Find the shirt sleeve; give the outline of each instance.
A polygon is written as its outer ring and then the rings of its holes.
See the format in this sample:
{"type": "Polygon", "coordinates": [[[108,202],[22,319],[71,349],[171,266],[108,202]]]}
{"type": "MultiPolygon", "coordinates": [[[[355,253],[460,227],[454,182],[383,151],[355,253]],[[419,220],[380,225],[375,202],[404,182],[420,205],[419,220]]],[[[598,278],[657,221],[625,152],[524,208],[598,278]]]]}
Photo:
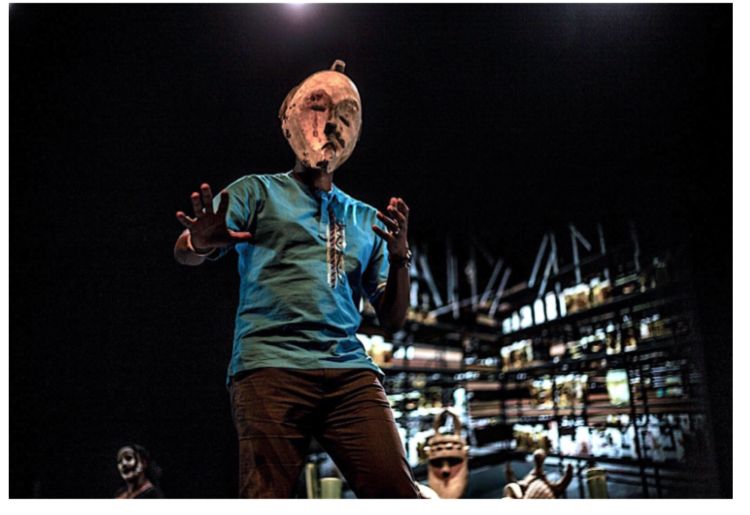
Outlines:
{"type": "MultiPolygon", "coordinates": [[[[373,232],[374,241],[373,250],[370,260],[365,270],[363,281],[363,288],[371,304],[376,307],[385,289],[388,276],[389,268],[387,244],[382,238],[373,232]]],[[[385,225],[375,217],[374,224],[387,232],[385,225]]]]}
{"type": "MultiPolygon", "coordinates": [[[[249,175],[235,181],[224,189],[229,193],[229,203],[226,215],[227,228],[233,231],[248,231],[253,233],[255,219],[262,203],[261,190],[258,185],[259,180],[255,176],[249,175]]],[[[226,255],[235,245],[228,245],[207,256],[208,260],[215,261],[226,255]]],[[[221,195],[216,195],[213,200],[214,210],[218,210],[221,195]]]]}

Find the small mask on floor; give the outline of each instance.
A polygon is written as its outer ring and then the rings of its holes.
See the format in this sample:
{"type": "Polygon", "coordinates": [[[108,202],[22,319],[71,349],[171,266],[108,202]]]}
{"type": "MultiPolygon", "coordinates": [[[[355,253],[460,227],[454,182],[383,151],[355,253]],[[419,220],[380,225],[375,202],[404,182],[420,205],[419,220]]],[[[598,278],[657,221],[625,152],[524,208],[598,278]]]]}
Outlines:
{"type": "Polygon", "coordinates": [[[461,425],[459,417],[447,410],[436,417],[434,425],[435,435],[429,439],[425,448],[428,459],[428,484],[442,499],[457,499],[463,495],[468,485],[468,453],[469,447],[461,435],[461,425]],[[454,434],[440,434],[439,429],[446,416],[451,416],[453,420],[454,434]]]}

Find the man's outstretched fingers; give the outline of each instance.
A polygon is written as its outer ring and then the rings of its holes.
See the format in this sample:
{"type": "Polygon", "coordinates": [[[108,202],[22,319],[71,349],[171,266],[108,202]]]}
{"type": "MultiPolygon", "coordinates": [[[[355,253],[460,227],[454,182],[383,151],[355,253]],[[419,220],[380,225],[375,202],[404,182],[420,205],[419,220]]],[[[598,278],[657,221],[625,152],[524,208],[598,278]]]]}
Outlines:
{"type": "Polygon", "coordinates": [[[213,197],[210,186],[206,183],[203,183],[200,188],[201,190],[202,199],[206,214],[207,213],[214,213],[213,206],[213,197]]]}
{"type": "Polygon", "coordinates": [[[404,199],[399,198],[396,205],[399,211],[405,215],[408,216],[409,212],[409,208],[407,204],[402,200],[404,199]]]}
{"type": "Polygon", "coordinates": [[[184,212],[180,211],[176,212],[176,216],[179,222],[184,226],[189,229],[195,221],[187,216],[184,212]]]}
{"type": "Polygon", "coordinates": [[[200,195],[196,192],[191,193],[191,202],[193,207],[194,213],[196,218],[200,218],[203,213],[203,208],[200,195]]]}
{"type": "Polygon", "coordinates": [[[382,212],[378,211],[377,213],[377,217],[390,228],[396,230],[400,227],[399,226],[398,223],[394,220],[390,218],[385,216],[382,212]]]}
{"type": "Polygon", "coordinates": [[[403,223],[407,221],[406,216],[402,213],[396,208],[391,206],[388,207],[389,214],[393,219],[397,221],[403,223]]]}
{"type": "Polygon", "coordinates": [[[372,228],[375,233],[382,238],[387,241],[391,241],[395,238],[393,236],[385,231],[384,231],[379,227],[376,225],[372,225],[372,228]]]}

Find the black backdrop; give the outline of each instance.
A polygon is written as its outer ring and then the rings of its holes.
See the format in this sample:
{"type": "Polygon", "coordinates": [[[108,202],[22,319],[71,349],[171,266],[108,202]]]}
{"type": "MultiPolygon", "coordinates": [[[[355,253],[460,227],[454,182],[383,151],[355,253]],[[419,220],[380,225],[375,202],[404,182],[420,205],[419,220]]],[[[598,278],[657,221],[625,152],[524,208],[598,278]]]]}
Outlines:
{"type": "Polygon", "coordinates": [[[732,5],[213,5],[15,5],[10,6],[10,483],[10,497],[109,497],[120,484],[113,462],[117,447],[131,440],[147,446],[165,471],[163,486],[169,497],[233,497],[235,490],[236,448],[223,381],[229,355],[237,286],[234,256],[196,269],[177,266],[170,253],[180,229],[173,212],[189,209],[188,195],[204,180],[218,189],[245,173],[286,171],[294,158],[280,133],[276,112],[287,91],[309,74],[343,58],[363,97],[364,129],[353,158],[335,175],[338,186],[352,195],[381,208],[391,195],[402,196],[412,207],[411,237],[427,247],[438,267],[448,235],[461,256],[472,239],[514,265],[514,283],[526,278],[544,230],[562,231],[569,221],[592,234],[595,222],[602,222],[608,235],[617,235],[629,218],[635,221],[646,245],[684,248],[693,267],[708,349],[707,368],[725,495],[731,495],[731,371],[732,5]]]}

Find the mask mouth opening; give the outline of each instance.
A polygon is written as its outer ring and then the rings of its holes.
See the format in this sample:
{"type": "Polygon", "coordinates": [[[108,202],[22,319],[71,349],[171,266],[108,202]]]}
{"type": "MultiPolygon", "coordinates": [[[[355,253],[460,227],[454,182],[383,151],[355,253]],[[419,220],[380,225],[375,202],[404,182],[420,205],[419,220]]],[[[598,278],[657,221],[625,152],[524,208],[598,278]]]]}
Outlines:
{"type": "Polygon", "coordinates": [[[137,466],[133,466],[127,465],[129,466],[124,466],[120,468],[120,474],[123,479],[129,479],[137,476],[139,472],[139,468],[137,466]]]}

